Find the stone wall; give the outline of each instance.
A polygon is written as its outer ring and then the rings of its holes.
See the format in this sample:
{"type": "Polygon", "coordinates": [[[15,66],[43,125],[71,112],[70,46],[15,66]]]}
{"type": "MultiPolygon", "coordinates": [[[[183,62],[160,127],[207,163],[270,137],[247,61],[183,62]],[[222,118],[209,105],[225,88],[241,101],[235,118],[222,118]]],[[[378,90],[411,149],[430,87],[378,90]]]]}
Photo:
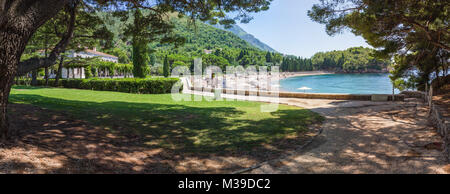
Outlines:
{"type": "MultiPolygon", "coordinates": [[[[312,93],[288,92],[275,92],[263,91],[235,90],[223,89],[221,93],[228,94],[241,95],[250,96],[248,95],[257,96],[273,97],[290,98],[295,98],[318,99],[323,99],[344,100],[351,100],[372,101],[372,94],[334,94],[312,93]]],[[[210,88],[194,87],[190,87],[191,90],[200,91],[206,91],[211,92],[214,91],[210,88]]],[[[398,94],[394,97],[396,101],[404,101],[404,95],[398,94]]],[[[392,99],[392,95],[387,95],[387,98],[390,102],[392,99]]]]}
{"type": "MultiPolygon", "coordinates": [[[[440,106],[434,103],[433,102],[427,93],[418,91],[403,91],[401,94],[405,95],[408,98],[419,98],[423,100],[428,104],[430,108],[429,115],[431,121],[436,128],[438,133],[443,137],[443,147],[444,153],[450,161],[450,118],[446,117],[443,116],[442,111],[440,106]]],[[[429,94],[433,93],[432,89],[431,88],[429,94]]]]}
{"type": "Polygon", "coordinates": [[[432,122],[437,129],[437,131],[443,138],[443,149],[445,154],[450,161],[450,118],[446,117],[443,116],[441,108],[437,105],[433,103],[432,102],[430,109],[430,118],[432,122]]]}
{"type": "Polygon", "coordinates": [[[402,94],[407,98],[417,98],[425,100],[426,97],[426,93],[425,92],[417,91],[402,91],[401,94],[402,94]]]}

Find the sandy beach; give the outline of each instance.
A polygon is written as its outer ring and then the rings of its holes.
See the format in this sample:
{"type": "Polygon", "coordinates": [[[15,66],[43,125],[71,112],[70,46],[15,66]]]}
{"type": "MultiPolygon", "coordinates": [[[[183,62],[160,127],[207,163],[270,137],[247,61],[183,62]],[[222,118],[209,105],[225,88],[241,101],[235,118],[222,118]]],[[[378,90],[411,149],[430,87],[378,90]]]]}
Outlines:
{"type": "MultiPolygon", "coordinates": [[[[232,89],[249,90],[274,90],[279,91],[280,89],[279,81],[291,77],[304,76],[317,75],[334,74],[333,72],[317,71],[304,71],[302,72],[280,72],[277,77],[274,75],[266,77],[258,77],[258,75],[244,75],[241,77],[232,77],[228,76],[224,80],[222,76],[218,76],[218,83],[215,87],[222,88],[232,89]]],[[[196,87],[211,87],[211,79],[206,77],[202,77],[202,78],[196,81],[191,77],[189,86],[196,85],[196,87]],[[191,84],[195,82],[196,84],[191,84]]]]}
{"type": "Polygon", "coordinates": [[[280,79],[283,79],[291,77],[305,76],[318,75],[334,74],[334,72],[318,71],[304,71],[300,72],[280,72],[280,79]]]}

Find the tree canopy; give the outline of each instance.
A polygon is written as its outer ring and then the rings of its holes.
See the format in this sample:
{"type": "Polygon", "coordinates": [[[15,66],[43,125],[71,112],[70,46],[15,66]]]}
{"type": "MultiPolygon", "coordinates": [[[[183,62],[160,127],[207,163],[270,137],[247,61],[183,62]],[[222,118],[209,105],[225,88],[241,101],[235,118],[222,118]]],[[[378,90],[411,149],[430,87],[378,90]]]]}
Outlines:
{"type": "Polygon", "coordinates": [[[432,72],[439,79],[440,72],[447,73],[448,69],[448,60],[450,49],[450,35],[449,22],[450,4],[448,0],[435,0],[431,1],[419,0],[391,0],[377,1],[355,0],[322,0],[320,4],[314,5],[308,14],[312,20],[326,25],[326,30],[328,34],[333,35],[341,32],[346,29],[350,29],[354,34],[363,36],[368,43],[377,49],[376,56],[389,59],[395,59],[391,77],[393,81],[402,78],[408,77],[415,73],[420,79],[414,79],[419,89],[429,82],[432,72]]]}

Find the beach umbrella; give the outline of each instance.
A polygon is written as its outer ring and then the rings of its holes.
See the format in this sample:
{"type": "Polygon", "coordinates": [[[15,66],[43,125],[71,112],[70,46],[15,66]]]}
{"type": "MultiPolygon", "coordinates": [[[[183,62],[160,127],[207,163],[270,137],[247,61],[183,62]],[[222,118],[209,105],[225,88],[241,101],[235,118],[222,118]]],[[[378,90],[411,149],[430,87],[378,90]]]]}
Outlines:
{"type": "Polygon", "coordinates": [[[305,87],[300,87],[302,88],[298,88],[298,90],[304,90],[304,94],[306,91],[307,90],[311,90],[311,88],[305,87]]]}

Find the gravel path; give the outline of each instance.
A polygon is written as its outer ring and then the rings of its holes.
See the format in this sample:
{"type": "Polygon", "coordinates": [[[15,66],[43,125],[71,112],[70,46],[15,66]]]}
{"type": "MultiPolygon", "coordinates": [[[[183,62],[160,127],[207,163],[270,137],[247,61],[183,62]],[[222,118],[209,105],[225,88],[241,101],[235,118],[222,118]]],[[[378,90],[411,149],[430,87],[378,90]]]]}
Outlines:
{"type": "MultiPolygon", "coordinates": [[[[423,103],[415,99],[408,99],[404,102],[380,102],[307,99],[280,98],[279,103],[303,107],[319,113],[327,118],[322,126],[323,132],[309,145],[291,155],[271,161],[246,173],[450,173],[450,166],[447,160],[443,157],[440,143],[441,139],[432,126],[428,123],[427,108],[423,103]]],[[[223,95],[224,98],[233,98],[268,102],[274,99],[261,97],[252,98],[232,95],[223,95]]],[[[212,96],[211,93],[192,92],[196,94],[212,96]]]]}

